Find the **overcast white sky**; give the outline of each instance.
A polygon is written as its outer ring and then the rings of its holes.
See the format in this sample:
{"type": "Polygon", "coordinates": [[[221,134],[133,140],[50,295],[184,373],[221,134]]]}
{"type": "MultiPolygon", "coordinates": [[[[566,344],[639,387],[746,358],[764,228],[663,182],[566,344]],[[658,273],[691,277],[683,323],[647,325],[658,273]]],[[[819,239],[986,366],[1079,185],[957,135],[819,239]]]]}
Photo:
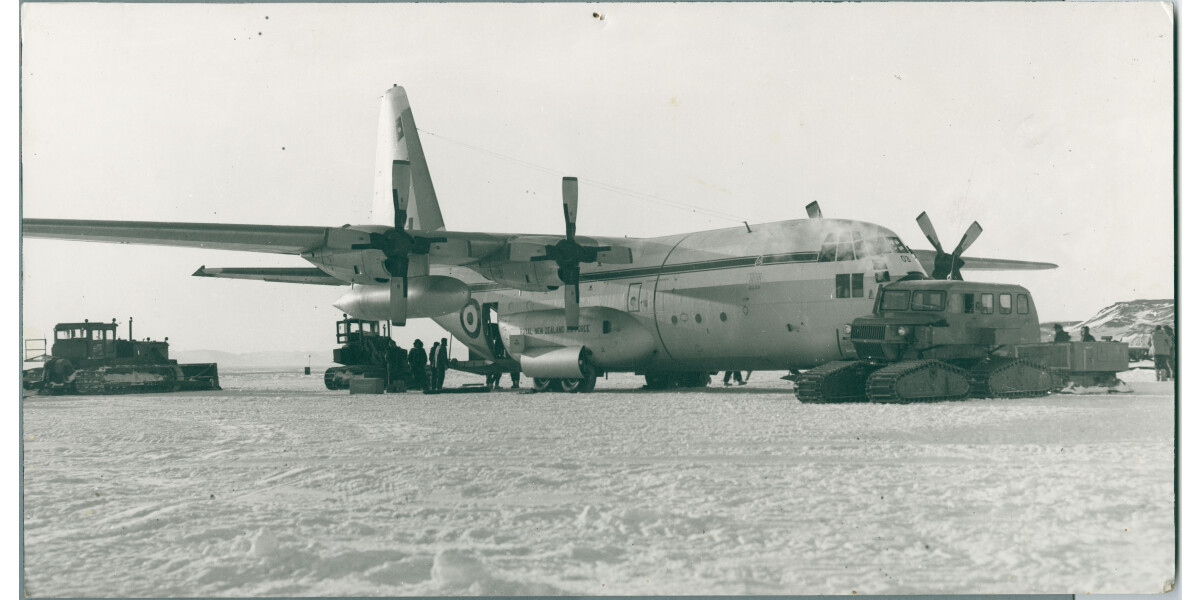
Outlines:
{"type": "MultiPolygon", "coordinates": [[[[1055,262],[1057,271],[971,275],[967,277],[1021,283],[1032,290],[1042,320],[1081,320],[1114,301],[1173,297],[1172,28],[1169,8],[1155,3],[1074,3],[870,4],[181,5],[23,5],[23,216],[336,226],[369,221],[379,96],[394,83],[408,90],[448,228],[457,230],[560,233],[560,177],[568,174],[637,192],[625,195],[586,184],[581,187],[580,234],[644,237],[804,217],[804,204],[819,200],[826,216],[872,221],[893,229],[912,247],[927,247],[913,219],[925,209],[948,247],[974,219],[985,229],[969,255],[1055,262]]],[[[190,278],[197,266],[308,266],[297,257],[27,239],[24,246],[24,336],[43,337],[57,321],[134,317],[137,336],[170,337],[176,349],[330,350],[339,288],[190,278]]],[[[436,327],[416,325],[397,338],[433,337],[436,327]]]]}

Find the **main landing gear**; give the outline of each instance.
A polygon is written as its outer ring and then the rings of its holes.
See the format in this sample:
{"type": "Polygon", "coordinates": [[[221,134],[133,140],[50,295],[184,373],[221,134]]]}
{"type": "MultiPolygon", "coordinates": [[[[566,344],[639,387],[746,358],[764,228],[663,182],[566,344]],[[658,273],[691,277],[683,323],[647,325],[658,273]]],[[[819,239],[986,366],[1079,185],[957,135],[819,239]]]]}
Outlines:
{"type": "Polygon", "coordinates": [[[597,371],[589,365],[583,371],[583,377],[571,379],[547,378],[533,378],[533,389],[538,392],[588,393],[594,390],[597,378],[597,371]]]}
{"type": "Polygon", "coordinates": [[[655,390],[661,390],[677,388],[691,388],[706,387],[710,382],[710,376],[706,371],[692,372],[671,372],[651,371],[645,373],[646,383],[646,389],[655,390]]]}

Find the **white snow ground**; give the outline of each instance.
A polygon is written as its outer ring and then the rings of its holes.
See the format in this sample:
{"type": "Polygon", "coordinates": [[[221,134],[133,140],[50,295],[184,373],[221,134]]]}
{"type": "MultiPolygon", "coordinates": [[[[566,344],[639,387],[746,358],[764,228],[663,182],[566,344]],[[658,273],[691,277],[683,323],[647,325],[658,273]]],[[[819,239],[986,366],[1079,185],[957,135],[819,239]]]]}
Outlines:
{"type": "MultiPolygon", "coordinates": [[[[749,386],[666,393],[636,392],[640,379],[622,374],[600,383],[595,394],[352,395],[324,390],[320,375],[225,370],[222,392],[98,397],[26,397],[23,409],[23,485],[25,581],[31,596],[238,596],[508,594],[665,594],[1148,593],[1161,591],[1174,577],[1173,388],[1144,370],[1122,374],[1136,394],[907,405],[802,405],[776,373],[754,373],[749,386]]],[[[450,373],[449,386],[482,378],[450,373]]]]}

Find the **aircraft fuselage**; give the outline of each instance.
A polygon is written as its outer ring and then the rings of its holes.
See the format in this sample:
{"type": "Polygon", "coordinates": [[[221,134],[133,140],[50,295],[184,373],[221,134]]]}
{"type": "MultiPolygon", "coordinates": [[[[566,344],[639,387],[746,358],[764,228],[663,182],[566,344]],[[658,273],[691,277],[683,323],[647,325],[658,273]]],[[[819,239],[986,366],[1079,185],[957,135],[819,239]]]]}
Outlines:
{"type": "Polygon", "coordinates": [[[434,320],[479,355],[504,364],[504,353],[516,358],[529,349],[585,346],[594,364],[605,371],[687,371],[729,369],[756,370],[806,368],[832,360],[854,357],[846,327],[854,318],[871,313],[878,280],[895,279],[922,268],[893,232],[873,224],[848,220],[810,219],[757,225],[640,240],[594,238],[599,243],[629,246],[635,250],[632,265],[590,265],[582,272],[580,326],[576,332],[565,328],[562,296],[553,290],[529,291],[494,283],[467,266],[433,271],[468,282],[472,299],[460,310],[434,320]],[[498,357],[495,345],[497,338],[505,350],[498,357]]]}

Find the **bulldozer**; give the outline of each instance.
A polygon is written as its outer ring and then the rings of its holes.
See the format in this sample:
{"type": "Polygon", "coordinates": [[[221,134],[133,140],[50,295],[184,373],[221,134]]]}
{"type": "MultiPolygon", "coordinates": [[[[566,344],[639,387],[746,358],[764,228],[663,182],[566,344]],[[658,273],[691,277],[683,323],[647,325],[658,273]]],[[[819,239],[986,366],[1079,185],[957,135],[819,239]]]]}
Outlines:
{"type": "Polygon", "coordinates": [[[43,356],[44,366],[25,370],[22,378],[23,388],[47,395],[77,394],[82,395],[99,395],[207,390],[220,390],[217,363],[180,364],[169,357],[169,341],[134,340],[132,334],[132,317],[129,321],[129,340],[117,338],[118,325],[115,318],[109,323],[88,321],[57,324],[54,329],[54,339],[50,354],[43,356]]]}
{"type": "MultiPolygon", "coordinates": [[[[390,392],[404,392],[407,388],[409,369],[406,350],[400,348],[390,336],[390,330],[381,329],[381,322],[351,318],[343,314],[343,319],[337,322],[337,343],[342,346],[333,350],[333,362],[343,366],[328,368],[324,375],[325,386],[331,390],[349,389],[353,380],[360,379],[377,379],[383,381],[386,390],[390,392]]],[[[383,328],[388,327],[384,321],[383,328]]]]}
{"type": "Polygon", "coordinates": [[[917,220],[936,252],[932,275],[915,270],[895,281],[880,281],[872,313],[845,325],[848,359],[826,363],[810,370],[789,375],[798,401],[809,403],[856,402],[901,403],[988,398],[1032,397],[1058,392],[1069,386],[1101,385],[1113,389],[1121,384],[1115,373],[1128,369],[1128,346],[1118,342],[1041,342],[1040,326],[1031,293],[1019,285],[963,281],[960,271],[965,262],[959,256],[983,230],[974,222],[952,254],[943,250],[924,212],[917,220]]]}

